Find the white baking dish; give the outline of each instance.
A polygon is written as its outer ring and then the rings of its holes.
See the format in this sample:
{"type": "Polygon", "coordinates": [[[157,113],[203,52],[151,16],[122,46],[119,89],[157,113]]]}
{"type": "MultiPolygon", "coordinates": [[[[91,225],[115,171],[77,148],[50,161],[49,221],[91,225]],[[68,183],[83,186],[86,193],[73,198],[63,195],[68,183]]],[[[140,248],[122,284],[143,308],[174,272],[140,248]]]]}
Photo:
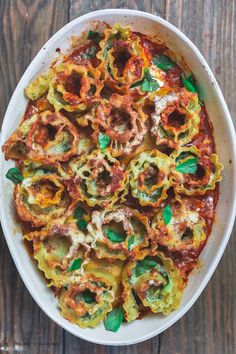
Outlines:
{"type": "Polygon", "coordinates": [[[57,55],[56,48],[68,48],[70,37],[90,28],[94,20],[104,21],[112,25],[118,22],[123,25],[132,25],[132,29],[148,34],[158,34],[178,56],[182,55],[185,61],[199,82],[210,118],[213,121],[217,151],[221,161],[224,165],[223,179],[220,185],[220,197],[216,212],[216,218],[210,238],[200,257],[202,266],[191,274],[180,308],[168,316],[151,315],[139,321],[135,321],[130,324],[123,324],[117,333],[105,331],[103,324],[95,329],[82,329],[62,318],[57,307],[57,302],[51,290],[46,287],[45,281],[28,255],[21,239],[21,232],[15,221],[13,205],[12,183],[5,179],[6,172],[14,163],[6,162],[1,152],[0,201],[0,210],[2,227],[11,253],[18,270],[26,286],[37,303],[48,316],[58,324],[68,331],[79,337],[92,342],[108,345],[125,345],[144,341],[160,333],[179,319],[191,307],[205,287],[216,267],[226,246],[232,230],[236,209],[236,140],[233,126],[229,112],[221,92],[211,71],[199,51],[185,35],[172,25],[162,19],[150,14],[133,10],[109,9],[90,13],[74,20],[57,32],[43,47],[32,62],[21,79],[10,101],[2,127],[1,146],[16,128],[25,109],[27,101],[24,96],[24,89],[30,80],[45,69],[57,55]]]}

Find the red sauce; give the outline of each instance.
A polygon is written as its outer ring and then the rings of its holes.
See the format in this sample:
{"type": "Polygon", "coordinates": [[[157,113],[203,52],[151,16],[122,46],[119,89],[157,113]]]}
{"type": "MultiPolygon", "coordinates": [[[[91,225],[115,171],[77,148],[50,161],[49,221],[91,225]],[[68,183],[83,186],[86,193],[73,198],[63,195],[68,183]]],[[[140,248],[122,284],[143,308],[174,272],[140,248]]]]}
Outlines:
{"type": "Polygon", "coordinates": [[[182,71],[181,71],[180,67],[176,65],[166,72],[166,74],[165,78],[168,83],[171,87],[178,88],[182,87],[183,86],[181,78],[181,76],[180,76],[182,71]]]}
{"type": "Polygon", "coordinates": [[[144,47],[145,51],[153,57],[153,56],[162,54],[166,48],[165,44],[154,40],[148,36],[145,35],[139,32],[134,32],[140,37],[141,41],[141,45],[144,47]]]}
{"type": "Polygon", "coordinates": [[[201,119],[199,127],[199,132],[194,138],[192,143],[198,148],[203,148],[203,146],[207,149],[209,153],[214,153],[215,151],[215,145],[213,137],[213,128],[212,124],[209,119],[205,106],[202,106],[200,113],[200,117],[201,119]]]}
{"type": "Polygon", "coordinates": [[[32,101],[29,101],[27,105],[27,107],[23,117],[23,121],[24,120],[28,119],[38,112],[38,109],[37,108],[32,101]]]}
{"type": "Polygon", "coordinates": [[[68,57],[68,60],[70,60],[77,65],[85,63],[89,61],[91,63],[93,67],[97,67],[99,65],[100,61],[101,60],[97,59],[95,55],[91,56],[89,55],[89,51],[90,53],[92,47],[95,47],[97,53],[100,49],[99,44],[92,42],[89,43],[83,46],[76,47],[68,57]]]}

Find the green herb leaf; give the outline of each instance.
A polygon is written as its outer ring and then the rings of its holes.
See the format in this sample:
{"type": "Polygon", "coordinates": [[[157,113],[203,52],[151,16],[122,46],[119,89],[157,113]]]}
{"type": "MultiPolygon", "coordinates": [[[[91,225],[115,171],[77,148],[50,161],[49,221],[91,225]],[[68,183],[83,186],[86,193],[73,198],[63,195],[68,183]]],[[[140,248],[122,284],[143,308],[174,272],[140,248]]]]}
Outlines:
{"type": "Polygon", "coordinates": [[[187,174],[195,174],[197,170],[198,157],[193,157],[182,163],[181,163],[175,167],[176,171],[187,174]]]}
{"type": "Polygon", "coordinates": [[[82,217],[83,216],[85,212],[84,209],[79,206],[75,209],[74,213],[74,217],[78,219],[82,217]]]}
{"type": "Polygon", "coordinates": [[[130,88],[134,88],[138,86],[142,85],[142,84],[144,80],[141,80],[137,81],[132,84],[131,84],[130,88]]]}
{"type": "Polygon", "coordinates": [[[203,97],[202,93],[200,89],[196,83],[194,79],[193,75],[190,75],[188,78],[188,80],[192,85],[196,91],[192,91],[195,92],[197,92],[199,100],[200,101],[198,101],[201,106],[203,105],[203,102],[201,101],[203,98],[203,97]]]}
{"type": "Polygon", "coordinates": [[[69,271],[73,271],[81,268],[81,267],[83,260],[80,258],[77,259],[76,258],[68,269],[69,271]]]}
{"type": "Polygon", "coordinates": [[[107,236],[110,240],[112,242],[123,242],[125,239],[125,235],[121,234],[118,233],[109,229],[107,229],[107,236]]]}
{"type": "Polygon", "coordinates": [[[101,39],[101,37],[99,33],[95,31],[91,31],[91,29],[88,34],[88,37],[87,38],[94,41],[94,42],[99,43],[101,39]]]}
{"type": "Polygon", "coordinates": [[[197,92],[197,89],[194,82],[193,75],[191,75],[187,78],[185,78],[185,76],[182,72],[181,76],[183,84],[188,91],[193,92],[197,92]]]}
{"type": "Polygon", "coordinates": [[[85,230],[87,226],[87,222],[82,218],[78,218],[77,223],[77,227],[81,230],[85,230]]]}
{"type": "Polygon", "coordinates": [[[191,154],[187,151],[183,151],[183,153],[182,151],[180,155],[177,155],[179,156],[175,159],[176,161],[177,162],[187,157],[192,157],[190,158],[194,157],[195,157],[195,156],[191,154]]]}
{"type": "Polygon", "coordinates": [[[22,174],[18,168],[10,168],[7,173],[6,176],[6,178],[10,180],[16,185],[21,182],[23,181],[23,177],[22,174]]]}
{"type": "Polygon", "coordinates": [[[172,61],[171,58],[168,57],[164,55],[158,55],[160,56],[155,56],[153,60],[153,64],[157,67],[165,71],[166,71],[170,70],[174,65],[175,67],[175,62],[172,61]]]}
{"type": "Polygon", "coordinates": [[[98,138],[99,145],[102,150],[105,150],[108,144],[109,144],[110,138],[110,137],[105,134],[101,133],[99,133],[98,138]]]}
{"type": "Polygon", "coordinates": [[[83,291],[81,294],[83,299],[85,303],[90,304],[95,302],[96,300],[96,294],[87,289],[88,290],[83,291]]]}
{"type": "Polygon", "coordinates": [[[123,313],[122,306],[115,308],[109,313],[104,321],[104,325],[106,330],[114,332],[117,332],[120,327],[120,326],[123,321],[124,314],[123,313]]]}
{"type": "Polygon", "coordinates": [[[156,90],[160,87],[158,83],[151,75],[149,69],[145,69],[144,72],[144,79],[141,88],[143,92],[152,92],[156,90]]]}
{"type": "Polygon", "coordinates": [[[141,260],[138,261],[136,266],[135,269],[135,276],[138,277],[145,273],[147,271],[155,267],[158,264],[155,261],[146,257],[145,259],[141,260]]]}
{"type": "Polygon", "coordinates": [[[169,204],[167,204],[163,211],[163,218],[165,225],[169,224],[170,221],[172,217],[172,212],[171,208],[169,204]]]}
{"type": "Polygon", "coordinates": [[[131,235],[128,241],[128,250],[131,250],[132,246],[133,245],[135,240],[135,236],[133,235],[131,235]]]}

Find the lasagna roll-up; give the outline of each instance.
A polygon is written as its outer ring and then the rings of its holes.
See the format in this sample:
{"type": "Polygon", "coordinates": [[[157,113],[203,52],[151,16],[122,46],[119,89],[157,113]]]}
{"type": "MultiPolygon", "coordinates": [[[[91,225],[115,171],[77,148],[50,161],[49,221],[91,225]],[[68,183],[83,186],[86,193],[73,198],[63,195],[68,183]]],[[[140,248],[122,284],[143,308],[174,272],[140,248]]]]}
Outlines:
{"type": "Polygon", "coordinates": [[[183,289],[183,281],[179,273],[179,271],[174,265],[171,259],[166,257],[162,252],[147,253],[149,252],[145,250],[142,254],[141,252],[136,260],[128,262],[123,271],[122,276],[122,281],[124,289],[123,296],[124,301],[123,306],[125,313],[125,318],[129,323],[139,317],[140,312],[139,307],[141,303],[144,307],[149,307],[153,313],[162,313],[166,315],[179,307],[183,289]]]}
{"type": "Polygon", "coordinates": [[[11,136],[9,138],[5,143],[2,148],[5,155],[6,160],[7,160],[11,159],[16,161],[25,159],[29,156],[28,154],[30,153],[27,148],[27,136],[32,126],[37,120],[37,114],[36,114],[31,117],[31,118],[24,120],[11,136]]]}
{"type": "Polygon", "coordinates": [[[77,148],[79,137],[79,135],[74,125],[69,122],[68,119],[58,112],[45,111],[37,115],[37,120],[32,125],[27,135],[26,139],[29,156],[32,160],[38,160],[48,164],[54,164],[56,160],[60,162],[69,160],[70,157],[77,154],[77,148]]]}
{"type": "Polygon", "coordinates": [[[100,132],[104,132],[110,139],[109,147],[113,156],[118,156],[130,154],[138,146],[142,143],[145,134],[147,130],[145,123],[146,117],[137,103],[135,104],[129,96],[121,96],[117,94],[113,94],[110,99],[111,100],[98,106],[95,115],[91,121],[91,125],[94,131],[93,136],[94,140],[97,141],[100,132]]]}
{"type": "Polygon", "coordinates": [[[111,29],[106,29],[104,32],[104,39],[99,44],[102,50],[96,55],[101,61],[100,69],[104,72],[105,78],[109,82],[115,82],[118,90],[120,90],[120,86],[129,86],[137,81],[142,80],[145,68],[148,66],[148,59],[144,50],[140,43],[140,37],[131,31],[130,27],[121,27],[118,23],[111,29]]]}
{"type": "Polygon", "coordinates": [[[87,259],[90,248],[87,242],[87,239],[83,233],[84,232],[79,231],[75,223],[66,223],[61,225],[59,222],[54,224],[50,227],[39,231],[35,231],[25,235],[26,240],[33,242],[33,257],[38,261],[38,267],[44,274],[47,279],[50,280],[49,286],[59,287],[70,282],[71,278],[79,274],[83,271],[84,264],[89,261],[87,259]]]}
{"type": "Polygon", "coordinates": [[[151,238],[151,230],[146,217],[137,211],[126,206],[118,206],[118,207],[103,211],[94,211],[92,214],[91,221],[87,227],[89,232],[93,238],[92,244],[92,248],[94,248],[98,258],[121,259],[125,259],[129,256],[135,256],[139,251],[141,249],[149,245],[149,238],[151,238]]]}
{"type": "Polygon", "coordinates": [[[72,197],[73,198],[79,201],[85,201],[90,206],[98,205],[104,207],[114,204],[118,200],[123,189],[126,177],[126,173],[123,169],[119,161],[113,157],[109,151],[94,150],[90,155],[79,158],[72,159],[69,163],[69,167],[71,171],[72,176],[68,182],[68,189],[72,197]]]}
{"type": "Polygon", "coordinates": [[[207,190],[211,190],[215,189],[215,184],[222,179],[221,173],[222,165],[219,161],[217,154],[208,154],[208,152],[203,150],[201,151],[194,146],[191,147],[184,147],[180,149],[173,152],[172,156],[173,162],[171,165],[171,182],[176,192],[185,194],[190,195],[200,195],[204,194],[207,190]]]}
{"type": "Polygon", "coordinates": [[[178,91],[174,91],[162,96],[154,96],[155,111],[151,116],[152,125],[151,130],[152,135],[156,138],[156,145],[166,145],[171,148],[175,149],[191,141],[194,136],[198,133],[200,120],[199,113],[201,108],[198,102],[198,95],[195,93],[187,91],[184,87],[178,91]]]}
{"type": "Polygon", "coordinates": [[[22,122],[18,129],[13,134],[4,145],[4,150],[6,154],[7,158],[18,160],[23,159],[28,159],[34,161],[41,162],[52,166],[58,162],[67,161],[72,156],[77,154],[77,148],[79,137],[79,135],[74,125],[69,122],[68,119],[58,112],[45,111],[41,113],[37,113],[30,118],[22,122]]]}
{"type": "Polygon", "coordinates": [[[41,75],[38,77],[26,87],[25,91],[25,95],[32,101],[34,101],[41,97],[41,96],[47,92],[49,87],[49,83],[51,78],[50,72],[49,72],[46,74],[41,75]]]}
{"type": "Polygon", "coordinates": [[[77,65],[69,61],[68,62],[64,62],[52,68],[51,79],[49,85],[49,89],[47,97],[48,101],[54,106],[55,110],[59,110],[63,109],[69,112],[79,111],[80,112],[86,110],[88,106],[92,101],[96,101],[96,98],[100,97],[100,92],[103,86],[99,79],[101,73],[90,65],[77,65]]]}
{"type": "Polygon", "coordinates": [[[60,307],[62,316],[71,322],[77,324],[82,328],[91,327],[96,327],[105,318],[106,314],[112,310],[112,304],[115,300],[116,286],[115,278],[109,273],[103,270],[97,269],[80,277],[79,277],[62,290],[59,300],[59,307],[60,307]]]}
{"type": "Polygon", "coordinates": [[[166,246],[169,250],[174,252],[177,251],[184,252],[193,250],[194,251],[198,251],[206,239],[206,226],[204,218],[200,214],[199,209],[194,208],[194,202],[189,203],[189,199],[185,198],[177,199],[172,201],[170,204],[172,216],[168,224],[165,223],[163,213],[163,209],[160,209],[154,217],[152,223],[152,228],[155,232],[156,235],[155,240],[158,244],[162,246],[166,246]]]}
{"type": "Polygon", "coordinates": [[[169,172],[170,161],[167,155],[164,154],[157,150],[154,150],[141,153],[131,161],[129,169],[129,182],[131,189],[132,196],[138,199],[139,203],[143,206],[152,206],[157,207],[167,196],[167,191],[170,186],[170,183],[168,178],[169,172]]]}
{"type": "Polygon", "coordinates": [[[37,227],[45,225],[52,220],[66,216],[69,212],[71,203],[71,199],[62,182],[62,180],[57,174],[53,173],[46,174],[40,173],[39,174],[26,178],[20,183],[15,186],[14,192],[16,209],[19,215],[22,220],[30,222],[32,226],[37,227]]]}

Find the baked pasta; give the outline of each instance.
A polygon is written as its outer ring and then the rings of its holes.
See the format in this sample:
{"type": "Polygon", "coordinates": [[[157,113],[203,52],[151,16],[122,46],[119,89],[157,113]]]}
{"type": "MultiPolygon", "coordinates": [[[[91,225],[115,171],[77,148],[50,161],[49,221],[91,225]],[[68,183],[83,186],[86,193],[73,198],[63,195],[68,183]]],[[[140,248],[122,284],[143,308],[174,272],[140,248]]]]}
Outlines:
{"type": "Polygon", "coordinates": [[[67,320],[83,328],[96,326],[103,322],[106,330],[117,332],[122,322],[134,321],[150,313],[167,315],[178,309],[190,273],[198,264],[198,258],[211,232],[218,197],[222,166],[216,153],[212,127],[195,78],[183,62],[177,62],[174,53],[159,39],[133,31],[131,27],[116,24],[112,27],[98,22],[93,29],[74,38],[67,52],[59,54],[48,70],[32,80],[25,89],[25,94],[29,101],[19,126],[2,147],[6,160],[13,160],[16,164],[5,174],[14,184],[13,198],[17,216],[28,252],[44,276],[46,284],[54,291],[61,314],[67,320]]]}

